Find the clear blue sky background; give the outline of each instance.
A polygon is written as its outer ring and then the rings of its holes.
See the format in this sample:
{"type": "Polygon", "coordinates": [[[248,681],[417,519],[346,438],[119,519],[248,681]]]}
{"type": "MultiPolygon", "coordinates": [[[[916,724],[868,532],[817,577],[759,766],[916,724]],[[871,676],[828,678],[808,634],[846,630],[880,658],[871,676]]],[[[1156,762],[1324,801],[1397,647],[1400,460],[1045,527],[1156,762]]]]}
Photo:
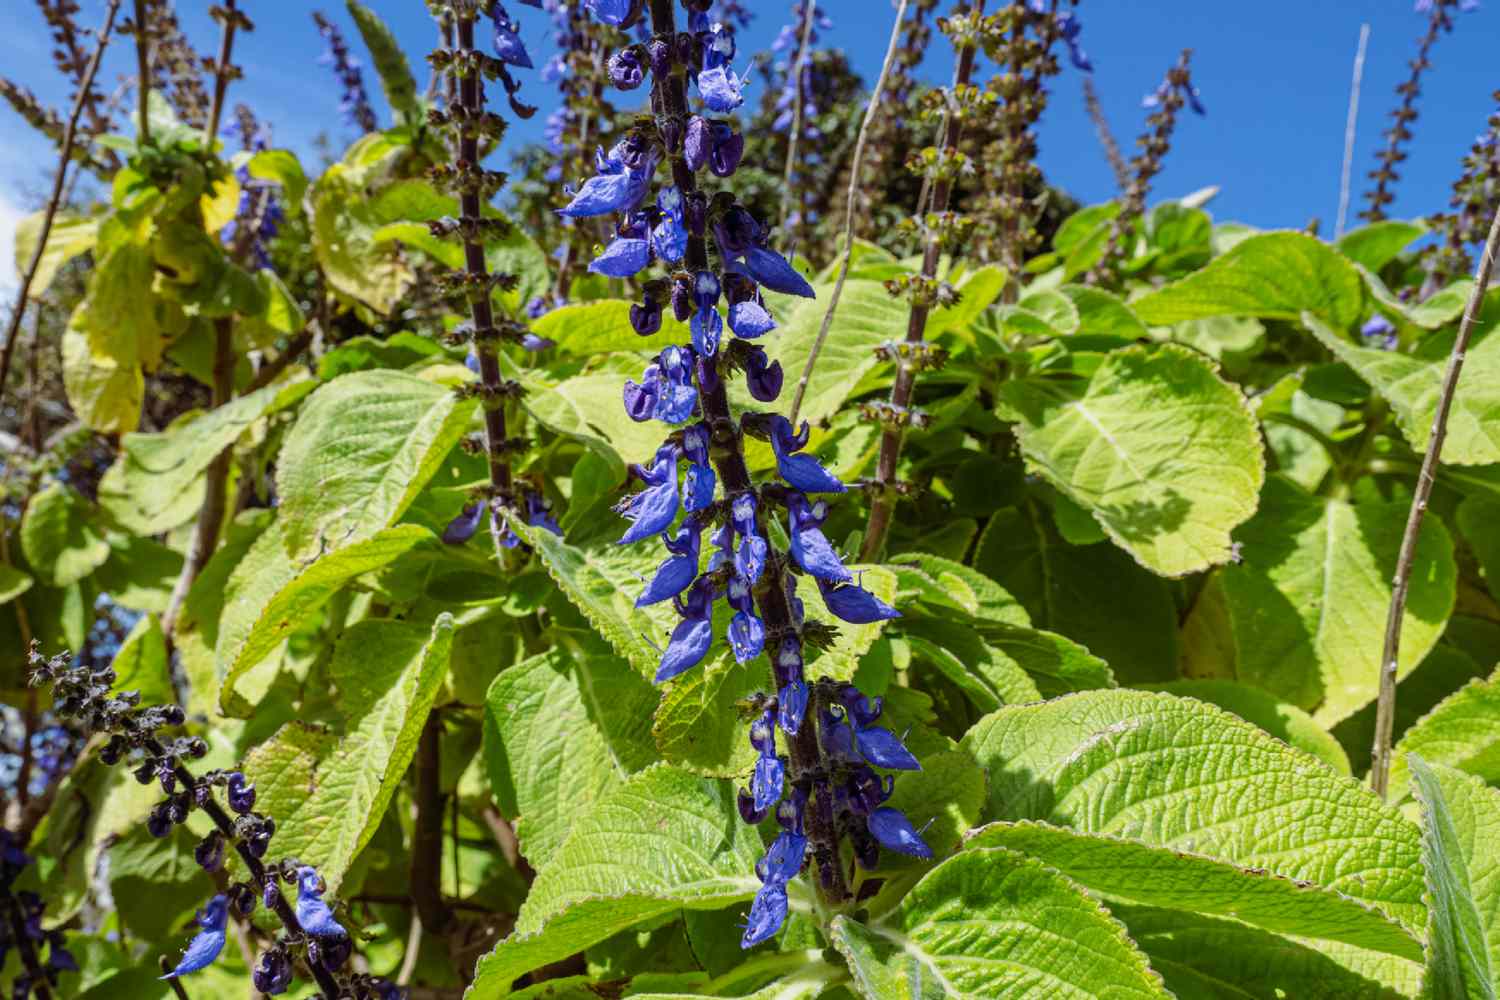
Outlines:
{"type": "MultiPolygon", "coordinates": [[[[1219,219],[1239,219],[1262,227],[1299,226],[1318,215],[1330,233],[1335,215],[1351,69],[1361,22],[1372,25],[1360,108],[1353,215],[1400,80],[1426,22],[1409,0],[1085,0],[1077,9],[1098,88],[1115,132],[1129,153],[1145,115],[1139,104],[1183,47],[1194,48],[1194,73],[1210,116],[1186,116],[1154,194],[1172,198],[1211,184],[1223,189],[1210,209],[1219,219]]],[[[1457,30],[1439,41],[1393,215],[1417,215],[1442,207],[1465,151],[1496,106],[1491,94],[1500,84],[1500,0],[1488,0],[1478,12],[1457,15],[1457,30]]],[[[243,0],[257,28],[238,43],[235,54],[247,77],[232,87],[231,101],[247,101],[275,127],[276,141],[312,158],[311,140],[325,130],[340,148],[354,135],[337,117],[337,86],[318,58],[323,46],[309,15],[316,6],[335,18],[357,48],[358,36],[340,2],[310,4],[295,0],[243,0]]],[[[1040,132],[1042,165],[1048,177],[1087,203],[1112,196],[1113,180],[1084,110],[1077,71],[1065,65],[1040,132]]],[[[7,108],[0,107],[0,244],[18,211],[33,207],[52,167],[47,145],[7,108]]],[[[44,24],[26,0],[4,0],[0,10],[0,67],[59,108],[66,98],[51,67],[44,24]]],[[[835,25],[824,42],[847,50],[857,69],[872,81],[885,46],[894,5],[881,0],[822,0],[835,25]]],[[[405,46],[421,85],[428,78],[424,56],[435,34],[422,0],[368,0],[405,46]]],[[[790,0],[755,0],[756,22],[741,43],[741,55],[766,48],[791,8],[790,0]]],[[[538,67],[552,47],[546,15],[509,0],[538,67]]],[[[530,72],[521,95],[542,108],[536,119],[511,131],[510,144],[536,137],[557,96],[530,72]]],[[[205,13],[207,0],[180,0],[183,25],[204,52],[213,50],[218,32],[205,13]]],[[[117,86],[134,67],[128,42],[113,46],[102,75],[106,89],[117,86]]],[[[923,75],[946,81],[953,63],[944,38],[936,36],[923,75]]],[[[98,24],[105,0],[82,0],[82,22],[98,24]]],[[[372,71],[366,79],[380,113],[389,120],[372,71]]],[[[993,70],[981,63],[981,80],[993,70]]]]}

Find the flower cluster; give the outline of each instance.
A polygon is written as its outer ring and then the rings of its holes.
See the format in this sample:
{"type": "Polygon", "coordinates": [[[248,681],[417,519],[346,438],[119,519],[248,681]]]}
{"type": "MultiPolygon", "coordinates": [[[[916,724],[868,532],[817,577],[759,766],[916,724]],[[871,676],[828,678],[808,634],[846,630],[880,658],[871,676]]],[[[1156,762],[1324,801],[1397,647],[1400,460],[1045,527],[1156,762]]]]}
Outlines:
{"type": "Polygon", "coordinates": [[[817,222],[817,213],[806,205],[811,171],[823,161],[817,145],[823,136],[817,124],[820,108],[817,96],[825,91],[814,56],[814,49],[821,37],[820,32],[833,30],[833,23],[823,10],[806,1],[794,4],[792,21],[783,26],[771,47],[776,59],[772,67],[773,80],[779,84],[772,127],[777,133],[789,134],[796,128],[795,147],[789,144],[785,197],[795,197],[799,203],[786,216],[784,224],[793,234],[817,222]]]}
{"type": "Polygon", "coordinates": [[[32,861],[15,834],[0,828],[0,967],[4,966],[9,951],[14,948],[20,953],[22,970],[12,984],[11,997],[24,1000],[35,990],[40,997],[48,986],[56,986],[61,973],[80,971],[76,959],[65,945],[65,934],[60,930],[47,930],[41,925],[46,903],[35,893],[28,891],[13,892],[11,887],[32,861]],[[47,953],[45,966],[41,964],[39,952],[44,945],[47,953]]]}
{"type": "MultiPolygon", "coordinates": [[[[1424,263],[1430,273],[1422,288],[1424,296],[1437,290],[1469,271],[1472,266],[1469,249],[1484,240],[1489,219],[1489,208],[1500,194],[1500,109],[1490,114],[1486,130],[1478,136],[1463,161],[1463,169],[1452,187],[1449,212],[1436,214],[1429,221],[1433,228],[1443,234],[1443,243],[1429,248],[1424,254],[1424,263]]],[[[1492,94],[1492,99],[1500,108],[1500,89],[1492,94]]]]}
{"type": "MultiPolygon", "coordinates": [[[[610,64],[617,83],[631,90],[651,75],[654,120],[645,120],[597,161],[598,174],[584,182],[561,212],[570,218],[616,215],[616,236],[590,267],[613,277],[637,276],[656,259],[670,265],[666,277],[644,280],[642,300],[631,308],[632,326],[644,336],[659,331],[666,307],[691,329],[691,342],[664,349],[622,393],[626,414],[636,421],[658,420],[673,427],[651,461],[631,466],[630,475],[644,486],[615,508],[630,521],[622,544],[660,536],[667,553],[636,602],[639,607],[671,601],[679,618],[662,654],[655,679],[669,681],[701,663],[714,645],[713,608],[722,598],[730,614],[725,641],[740,664],[768,653],[776,694],[762,697],[750,736],[758,761],[739,805],[746,822],[759,823],[774,811],[783,829],[758,867],[763,886],[753,905],[742,943],[748,949],[775,934],[787,915],[786,886],[812,855],[823,892],[835,901],[848,898],[838,854],[841,835],[850,837],[860,863],[874,863],[878,844],[923,856],[929,852],[909,822],[882,805],[891,790],[870,768],[918,766],[894,735],[873,725],[881,710],[846,685],[806,681],[805,644],[826,639],[829,626],[808,619],[796,589],[798,576],[811,576],[831,614],[849,623],[868,623],[898,616],[896,611],[860,585],[820,528],[829,514],[825,495],[846,493],[847,487],[806,450],[809,432],[778,414],[730,412],[725,380],[743,373],[751,397],[768,404],[779,396],[784,373],[756,341],[776,327],[764,291],[811,298],[814,290],[783,256],[769,247],[770,231],[726,190],[710,197],[698,188],[698,175],[733,176],[745,148],[730,122],[712,117],[738,105],[741,80],[731,67],[736,49],[732,29],[694,9],[685,34],[676,33],[671,3],[654,3],[653,39],[616,53],[610,64]],[[744,434],[770,441],[779,480],[755,486],[744,461],[744,434]],[[766,524],[785,513],[789,551],[773,548],[766,524]],[[695,78],[703,110],[690,113],[684,78],[695,78]],[[672,181],[653,191],[654,174],[669,161],[672,181]]],[[[623,21],[631,5],[615,8],[623,21]]]]}
{"type": "MultiPolygon", "coordinates": [[[[269,241],[274,239],[285,216],[276,192],[278,184],[251,176],[248,163],[241,163],[234,171],[240,187],[240,197],[235,217],[220,231],[223,242],[233,247],[243,244],[257,269],[265,270],[274,269],[269,253],[269,241]]],[[[242,104],[236,107],[235,115],[222,131],[226,136],[239,139],[245,151],[255,153],[270,149],[271,130],[269,125],[258,124],[249,108],[242,104]]]]}
{"type": "Polygon", "coordinates": [[[254,811],[256,791],[241,772],[217,770],[194,776],[185,763],[207,755],[207,743],[198,737],[165,738],[160,730],[183,725],[186,715],[178,705],[140,707],[138,691],[113,692],[116,676],[112,669],[70,665],[65,657],[43,658],[32,648],[32,684],[50,684],[57,715],[76,720],[87,732],[109,736],[98,754],[104,764],[127,763],[140,784],[158,784],[166,797],[147,815],[146,827],[153,837],[164,838],[199,808],[213,821],[213,829],[195,845],[194,859],[210,875],[224,871],[228,848],[234,847],[247,876],[231,882],[196,914],[198,930],[165,978],[179,977],[204,969],[222,953],[230,915],[247,919],[261,902],[276,914],[285,930],[271,947],[263,951],[252,972],[255,988],[266,995],[286,993],[299,959],[310,969],[326,1000],[351,994],[363,1000],[393,1000],[400,995],[390,983],[361,974],[340,973],[353,952],[353,940],[323,899],[323,886],[315,870],[290,858],[268,865],[264,860],[277,826],[272,818],[254,811]],[[298,886],[295,910],[283,895],[281,883],[298,886]]]}
{"type": "Polygon", "coordinates": [[[332,67],[343,88],[339,108],[347,123],[355,126],[367,133],[377,130],[378,123],[365,88],[359,60],[352,53],[338,28],[320,12],[314,11],[312,16],[326,44],[326,49],[319,59],[320,64],[332,67]]]}

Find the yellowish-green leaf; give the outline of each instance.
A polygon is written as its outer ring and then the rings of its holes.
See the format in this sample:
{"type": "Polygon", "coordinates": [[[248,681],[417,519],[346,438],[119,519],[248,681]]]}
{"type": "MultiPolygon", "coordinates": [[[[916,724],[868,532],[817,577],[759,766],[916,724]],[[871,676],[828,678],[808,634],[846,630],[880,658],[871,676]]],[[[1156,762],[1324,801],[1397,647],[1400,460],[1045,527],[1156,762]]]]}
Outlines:
{"type": "Polygon", "coordinates": [[[31,568],[44,583],[60,587],[77,582],[95,571],[109,557],[109,546],[86,500],[69,487],[55,481],[31,498],[22,521],[20,533],[21,547],[31,568]]]}
{"type": "MultiPolygon", "coordinates": [[[[44,251],[30,287],[30,293],[33,298],[40,297],[50,286],[58,271],[70,260],[94,249],[98,234],[99,219],[87,218],[60,211],[55,215],[44,251]]],[[[16,224],[14,232],[14,253],[17,276],[21,276],[29,266],[40,235],[44,212],[37,212],[22,219],[16,224]]]]}

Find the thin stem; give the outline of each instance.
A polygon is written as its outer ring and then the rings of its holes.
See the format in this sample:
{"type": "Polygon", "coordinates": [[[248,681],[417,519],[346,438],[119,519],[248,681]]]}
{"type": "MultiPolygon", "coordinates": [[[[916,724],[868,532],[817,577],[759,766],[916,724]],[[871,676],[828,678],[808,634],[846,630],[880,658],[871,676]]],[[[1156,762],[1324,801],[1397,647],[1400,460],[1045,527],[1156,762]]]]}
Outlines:
{"type": "MultiPolygon", "coordinates": [[[[893,488],[904,435],[901,427],[889,426],[883,430],[875,480],[877,485],[861,550],[861,561],[876,560],[884,548],[894,510],[896,498],[893,488]]],[[[902,410],[910,405],[915,383],[915,366],[899,361],[891,397],[892,406],[902,410]]],[[[935,278],[941,253],[941,236],[936,230],[927,229],[921,274],[924,282],[929,283],[935,278]]],[[[916,299],[910,310],[906,340],[909,344],[923,341],[930,307],[924,299],[916,299]]],[[[972,75],[978,47],[977,39],[971,39],[960,53],[955,73],[954,89],[967,85],[972,75]]],[[[952,191],[952,181],[944,174],[931,185],[931,213],[939,215],[947,211],[952,191]]],[[[957,149],[961,133],[960,115],[950,112],[945,120],[941,149],[950,154],[957,149]]],[[[970,15],[978,20],[983,17],[985,2],[977,0],[970,15]]]]}
{"type": "MultiPolygon", "coordinates": [[[[796,246],[796,240],[791,239],[787,231],[789,215],[789,203],[792,195],[793,181],[802,129],[805,97],[803,80],[816,16],[816,0],[805,0],[804,20],[798,48],[792,71],[794,75],[794,107],[780,202],[780,226],[784,246],[789,250],[796,246]]],[[[801,205],[799,205],[799,231],[801,227],[801,205]]]]}
{"type": "Polygon", "coordinates": [[[139,143],[144,146],[149,144],[151,140],[149,118],[149,94],[151,86],[150,61],[146,12],[146,0],[134,0],[134,19],[136,30],[136,50],[138,73],[138,87],[139,143]]]}
{"type": "Polygon", "coordinates": [[[1340,239],[1344,235],[1351,192],[1351,182],[1358,111],[1364,64],[1371,27],[1366,22],[1361,27],[1354,63],[1345,132],[1344,154],[1341,174],[1340,193],[1334,239],[1340,239]]]}
{"type": "Polygon", "coordinates": [[[158,966],[173,992],[177,1000],[189,1000],[189,996],[179,977],[167,978],[165,974],[170,973],[174,966],[167,956],[163,955],[158,957],[158,966]]]}
{"type": "Polygon", "coordinates": [[[900,0],[884,60],[870,97],[859,131],[850,172],[850,182],[847,195],[844,235],[844,250],[839,273],[830,296],[830,300],[818,334],[798,382],[791,406],[789,420],[796,427],[802,403],[818,358],[829,334],[851,264],[855,211],[863,158],[871,125],[878,115],[881,100],[898,48],[902,26],[910,0],[900,0]]]}
{"type": "Polygon", "coordinates": [[[1500,206],[1497,206],[1486,242],[1481,252],[1474,283],[1444,374],[1429,439],[1416,485],[1398,559],[1382,654],[1375,737],[1372,751],[1371,784],[1374,791],[1383,798],[1387,795],[1396,702],[1396,686],[1400,639],[1405,608],[1421,526],[1432,490],[1441,451],[1446,435],[1448,418],[1462,368],[1466,350],[1479,316],[1486,291],[1492,276],[1500,240],[1500,206]]]}
{"type": "Polygon", "coordinates": [[[1082,83],[1087,111],[1115,178],[1118,190],[1123,193],[1129,185],[1130,177],[1128,166],[1110,127],[1091,77],[1085,73],[1082,83]]]}
{"type": "Polygon", "coordinates": [[[19,901],[6,886],[0,897],[0,903],[4,906],[14,942],[27,975],[32,984],[31,995],[37,1000],[52,1000],[51,987],[31,939],[26,930],[24,917],[19,901]]]}
{"type": "Polygon", "coordinates": [[[428,718],[421,734],[414,764],[416,818],[412,843],[410,874],[410,892],[420,921],[425,932],[441,935],[452,921],[452,912],[443,899],[441,889],[441,856],[443,836],[443,797],[440,782],[442,722],[434,713],[428,718]]]}
{"type": "Polygon", "coordinates": [[[52,188],[32,255],[22,279],[10,319],[3,350],[0,350],[0,398],[2,398],[19,335],[19,329],[29,301],[30,289],[40,265],[55,217],[61,206],[64,187],[80,116],[86,103],[110,36],[120,0],[110,0],[94,52],[82,79],[64,131],[52,188]]]}
{"type": "Polygon", "coordinates": [[[230,61],[234,38],[242,16],[236,7],[236,0],[224,0],[223,24],[220,48],[215,67],[215,81],[210,113],[204,136],[204,147],[211,150],[217,135],[227,88],[232,72],[230,61]]]}

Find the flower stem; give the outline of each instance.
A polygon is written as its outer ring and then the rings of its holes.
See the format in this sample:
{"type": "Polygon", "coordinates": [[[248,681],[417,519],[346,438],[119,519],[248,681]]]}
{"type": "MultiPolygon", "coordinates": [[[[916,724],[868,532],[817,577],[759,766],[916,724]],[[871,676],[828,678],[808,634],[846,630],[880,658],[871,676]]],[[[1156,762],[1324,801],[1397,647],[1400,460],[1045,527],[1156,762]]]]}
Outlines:
{"type": "MultiPolygon", "coordinates": [[[[710,438],[710,457],[724,489],[725,501],[732,507],[734,497],[755,491],[744,456],[742,433],[731,413],[724,380],[706,369],[717,362],[712,358],[699,358],[697,372],[700,405],[710,438]]],[[[754,588],[754,600],[766,630],[765,649],[773,657],[787,638],[796,642],[800,656],[803,642],[787,598],[788,564],[785,554],[772,550],[760,580],[754,588]]],[[[807,836],[814,859],[831,859],[832,885],[818,881],[820,895],[831,904],[843,903],[849,895],[838,859],[837,830],[820,818],[817,808],[807,809],[807,836]]],[[[790,763],[787,777],[792,785],[804,782],[823,768],[817,730],[817,705],[810,705],[796,736],[788,738],[790,763]]],[[[684,74],[677,72],[653,79],[652,104],[660,116],[685,118],[687,111],[686,83],[684,74]]],[[[676,36],[673,0],[651,0],[650,6],[655,34],[668,39],[676,36]]],[[[696,191],[696,179],[680,150],[670,155],[674,182],[684,197],[696,191]]],[[[690,232],[685,263],[688,270],[701,270],[708,264],[706,239],[690,232]]],[[[758,504],[758,518],[765,517],[758,504]]]]}
{"type": "Polygon", "coordinates": [[[1399,647],[1405,608],[1421,527],[1435,480],[1438,463],[1446,435],[1448,418],[1468,345],[1478,320],[1500,247],[1500,206],[1497,206],[1485,245],[1482,249],[1473,287],[1452,348],[1441,386],[1429,439],[1415,488],[1398,558],[1382,653],[1375,736],[1370,777],[1372,789],[1384,799],[1387,793],[1392,752],[1399,647]]]}
{"type": "MultiPolygon", "coordinates": [[[[893,489],[905,430],[899,426],[888,426],[883,431],[875,478],[876,488],[861,551],[861,561],[873,561],[879,557],[885,546],[897,497],[893,489]]],[[[899,362],[890,400],[893,407],[904,409],[910,405],[915,385],[915,367],[899,362]]],[[[936,227],[927,227],[921,275],[926,283],[935,279],[943,242],[936,227]]],[[[924,338],[930,307],[924,298],[913,301],[905,340],[909,343],[920,343],[924,338]]],[[[955,77],[954,92],[970,83],[978,47],[976,39],[961,50],[955,77]]],[[[930,213],[940,215],[948,210],[953,182],[944,174],[933,183],[930,213]]],[[[950,112],[945,121],[941,147],[945,154],[956,152],[961,132],[960,115],[950,112]]],[[[977,0],[970,15],[976,19],[983,18],[985,0],[977,0]]]]}
{"type": "Polygon", "coordinates": [[[19,901],[10,891],[9,886],[5,886],[0,901],[4,908],[7,920],[24,969],[32,984],[31,995],[37,1000],[52,1000],[53,996],[49,982],[33,943],[26,931],[25,921],[19,901]]]}

